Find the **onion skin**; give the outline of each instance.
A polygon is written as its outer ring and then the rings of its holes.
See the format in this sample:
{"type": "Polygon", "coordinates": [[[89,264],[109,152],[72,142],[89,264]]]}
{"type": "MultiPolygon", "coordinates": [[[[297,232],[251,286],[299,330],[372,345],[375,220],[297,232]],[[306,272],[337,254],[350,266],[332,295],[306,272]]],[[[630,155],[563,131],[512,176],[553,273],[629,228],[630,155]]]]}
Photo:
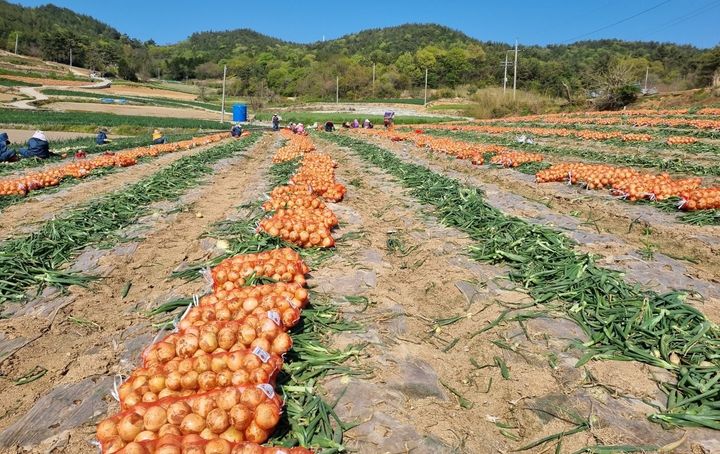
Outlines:
{"type": "Polygon", "coordinates": [[[132,442],[135,438],[143,429],[143,418],[136,413],[132,412],[120,419],[117,425],[117,431],[122,440],[126,442],[132,442]]]}
{"type": "Polygon", "coordinates": [[[106,419],[99,423],[97,428],[96,433],[98,440],[102,441],[109,440],[114,437],[118,436],[118,433],[116,423],[111,419],[106,419]]]}
{"type": "Polygon", "coordinates": [[[176,425],[180,425],[186,416],[192,413],[192,409],[187,403],[180,401],[172,403],[168,408],[167,413],[167,419],[169,423],[176,425]]]}
{"type": "Polygon", "coordinates": [[[183,419],[180,425],[180,429],[183,434],[198,434],[202,432],[205,428],[205,420],[201,416],[194,413],[190,413],[183,419]]]}
{"type": "Polygon", "coordinates": [[[145,414],[143,418],[144,426],[145,430],[156,432],[164,425],[167,423],[167,414],[165,409],[159,406],[153,406],[148,409],[145,414]]]}
{"type": "Polygon", "coordinates": [[[279,421],[280,417],[280,411],[274,404],[268,403],[260,403],[255,410],[255,423],[262,429],[270,431],[275,428],[279,421]]]}

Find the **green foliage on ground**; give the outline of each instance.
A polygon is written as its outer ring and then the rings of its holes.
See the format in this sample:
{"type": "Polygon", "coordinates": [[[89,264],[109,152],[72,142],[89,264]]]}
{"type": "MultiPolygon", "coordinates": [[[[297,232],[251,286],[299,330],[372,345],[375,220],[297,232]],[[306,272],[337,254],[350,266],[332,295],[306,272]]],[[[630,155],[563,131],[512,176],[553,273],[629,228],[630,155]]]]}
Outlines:
{"type": "Polygon", "coordinates": [[[0,126],[7,128],[35,128],[48,130],[61,131],[95,132],[100,125],[111,129],[111,133],[120,134],[137,134],[148,133],[154,128],[168,129],[203,130],[209,130],[226,129],[227,125],[221,124],[217,121],[164,117],[138,116],[128,116],[105,113],[80,112],[33,111],[14,109],[4,109],[0,118],[0,126]]]}

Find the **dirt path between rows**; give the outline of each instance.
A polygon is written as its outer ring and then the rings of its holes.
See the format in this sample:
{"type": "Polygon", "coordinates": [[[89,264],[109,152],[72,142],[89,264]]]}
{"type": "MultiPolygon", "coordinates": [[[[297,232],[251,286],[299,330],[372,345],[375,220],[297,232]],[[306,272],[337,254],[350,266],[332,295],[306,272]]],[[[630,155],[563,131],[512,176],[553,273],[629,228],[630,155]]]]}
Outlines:
{"type": "MultiPolygon", "coordinates": [[[[500,323],[494,330],[487,326],[508,308],[515,314],[532,300],[506,280],[505,268],[472,262],[465,255],[471,241],[463,233],[439,225],[395,180],[345,150],[318,139],[318,150],[330,153],[338,162],[337,177],[349,187],[344,202],[331,206],[343,225],[336,236],[352,233],[347,240],[340,239],[334,259],[313,274],[312,285],[344,308],[345,317],[363,324],[365,332],[335,336],[335,346],[364,343],[360,366],[372,372],[372,377],[337,378],[325,384],[331,399],[340,398],[336,410],[344,420],[360,423],[345,435],[351,450],[361,453],[464,453],[509,452],[542,437],[575,427],[566,421],[572,412],[593,419],[592,429],[563,437],[561,453],[599,444],[667,444],[682,438],[683,430],[667,431],[645,419],[655,409],[642,400],[661,405],[665,400],[653,380],[668,379],[666,372],[632,362],[592,362],[580,369],[573,367],[582,353],[573,341],[586,341],[584,334],[570,321],[554,317],[551,308],[532,308],[546,313],[517,322],[500,323]],[[344,295],[367,296],[368,306],[347,303],[344,295]],[[509,367],[505,379],[498,364],[509,367]]],[[[679,452],[689,452],[692,445],[714,448],[714,432],[692,429],[679,452]]],[[[553,451],[556,442],[529,452],[553,451]]]]}
{"type": "Polygon", "coordinates": [[[0,382],[0,428],[0,451],[13,453],[26,452],[16,446],[28,445],[31,452],[92,453],[97,449],[87,443],[94,438],[96,420],[116,406],[109,397],[114,375],[127,372],[137,365],[140,351],[151,342],[157,331],[144,314],[148,309],[178,297],[186,297],[201,291],[205,283],[201,280],[189,282],[168,279],[171,271],[186,260],[193,261],[209,257],[216,249],[200,236],[213,224],[236,213],[238,204],[255,200],[264,189],[265,177],[273,151],[271,135],[267,135],[242,155],[216,163],[217,171],[205,184],[164,207],[165,213],[148,216],[127,230],[129,236],[137,235],[133,242],[121,244],[110,251],[88,251],[77,261],[105,278],[87,288],[70,287],[68,296],[56,294],[29,303],[11,319],[0,322],[3,350],[7,351],[48,324],[53,312],[58,311],[50,330],[3,365],[0,371],[6,379],[0,382]],[[16,387],[13,381],[38,365],[48,370],[39,380],[16,387]],[[131,286],[125,298],[121,296],[129,281],[131,286]]]}
{"type": "Polygon", "coordinates": [[[162,155],[146,162],[122,169],[115,173],[102,177],[84,180],[79,183],[49,194],[29,195],[27,199],[18,204],[9,206],[0,212],[0,240],[7,238],[18,233],[25,233],[35,230],[39,225],[69,209],[77,206],[91,198],[117,190],[135,183],[186,156],[194,155],[218,144],[209,145],[162,155]]]}

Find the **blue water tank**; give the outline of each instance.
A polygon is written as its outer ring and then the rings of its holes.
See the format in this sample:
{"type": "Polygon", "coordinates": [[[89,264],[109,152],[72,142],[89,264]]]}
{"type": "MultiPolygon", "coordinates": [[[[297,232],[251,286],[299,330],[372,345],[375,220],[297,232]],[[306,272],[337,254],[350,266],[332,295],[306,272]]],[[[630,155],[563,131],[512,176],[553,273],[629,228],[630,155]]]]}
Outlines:
{"type": "Polygon", "coordinates": [[[247,105],[243,104],[233,104],[233,122],[247,122],[247,105]]]}

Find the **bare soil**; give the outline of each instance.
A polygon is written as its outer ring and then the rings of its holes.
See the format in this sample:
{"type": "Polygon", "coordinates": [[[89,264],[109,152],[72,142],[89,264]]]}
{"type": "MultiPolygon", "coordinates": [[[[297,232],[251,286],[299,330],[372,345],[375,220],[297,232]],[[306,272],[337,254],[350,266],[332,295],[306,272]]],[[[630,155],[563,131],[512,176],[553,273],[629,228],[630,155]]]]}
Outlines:
{"type": "Polygon", "coordinates": [[[113,85],[109,88],[106,88],[94,90],[87,90],[83,89],[78,91],[100,94],[135,96],[147,96],[181,100],[189,100],[191,101],[196,99],[196,95],[177,91],[168,90],[146,86],[113,85]]]}
{"type": "Polygon", "coordinates": [[[74,111],[93,112],[110,113],[120,115],[150,116],[157,117],[167,117],[210,120],[219,120],[218,114],[200,109],[148,106],[141,106],[110,104],[74,102],[58,102],[44,105],[49,109],[60,111],[74,111]]]}

